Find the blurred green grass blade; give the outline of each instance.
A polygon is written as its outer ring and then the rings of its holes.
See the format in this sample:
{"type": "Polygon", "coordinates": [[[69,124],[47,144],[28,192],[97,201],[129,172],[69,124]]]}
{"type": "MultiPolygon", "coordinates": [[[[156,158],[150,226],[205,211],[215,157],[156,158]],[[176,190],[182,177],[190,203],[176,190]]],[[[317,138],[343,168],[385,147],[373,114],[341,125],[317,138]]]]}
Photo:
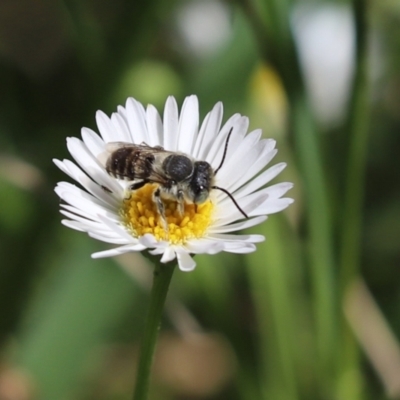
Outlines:
{"type": "Polygon", "coordinates": [[[279,0],[269,0],[260,8],[260,2],[248,0],[241,0],[242,5],[252,23],[258,38],[261,53],[264,58],[276,68],[281,77],[286,90],[290,106],[290,129],[294,135],[295,150],[299,161],[300,173],[304,183],[307,224],[308,228],[311,276],[314,292],[314,309],[316,329],[316,342],[318,358],[320,363],[321,385],[324,391],[330,391],[332,387],[336,342],[337,335],[336,331],[338,314],[336,307],[337,294],[335,272],[335,263],[333,247],[332,226],[328,196],[328,184],[325,176],[323,158],[318,139],[318,133],[308,104],[299,63],[290,29],[290,21],[289,8],[279,6],[279,0]],[[280,19],[280,29],[275,30],[267,23],[272,19],[280,19]],[[259,9],[265,10],[264,14],[259,14],[259,9]],[[275,15],[265,15],[268,10],[275,15]],[[286,14],[282,13],[286,8],[286,14]]]}
{"type": "Polygon", "coordinates": [[[304,86],[295,47],[290,28],[290,13],[291,9],[288,5],[286,1],[276,0],[256,1],[258,0],[238,0],[244,13],[250,22],[255,36],[258,43],[258,50],[264,60],[271,65],[278,71],[290,101],[292,96],[297,96],[300,92],[304,91],[304,86]]]}
{"type": "MultiPolygon", "coordinates": [[[[41,400],[52,400],[74,398],[74,392],[78,389],[83,368],[91,351],[97,346],[104,343],[107,337],[120,325],[123,318],[136,319],[134,314],[128,315],[137,296],[137,290],[128,276],[109,260],[92,260],[89,255],[94,249],[93,242],[82,238],[81,233],[71,232],[74,236],[67,254],[62,254],[59,259],[59,264],[52,276],[42,289],[41,298],[30,309],[21,333],[21,344],[19,362],[34,378],[41,400]]],[[[138,325],[142,324],[142,319],[138,317],[138,325]]]]}
{"type": "Polygon", "coordinates": [[[256,311],[256,315],[260,337],[259,347],[261,348],[263,368],[261,382],[266,398],[289,400],[296,400],[300,398],[296,372],[296,347],[298,343],[298,339],[301,335],[299,326],[296,322],[296,316],[303,315],[302,304],[299,294],[297,297],[292,284],[294,267],[287,256],[288,249],[294,245],[289,242],[283,232],[282,220],[277,216],[273,215],[262,227],[258,227],[257,232],[266,235],[267,242],[258,246],[257,251],[246,256],[248,264],[248,273],[252,295],[256,311]]]}
{"type": "Polygon", "coordinates": [[[293,105],[293,127],[295,135],[296,146],[305,187],[307,215],[309,232],[309,242],[310,264],[312,275],[314,294],[314,304],[316,323],[317,346],[320,357],[321,365],[324,369],[325,379],[332,379],[334,354],[335,355],[337,328],[336,290],[335,263],[333,253],[332,228],[330,217],[330,210],[328,206],[327,189],[327,183],[322,170],[322,157],[318,144],[314,125],[307,105],[304,100],[299,99],[293,105]]]}
{"type": "MultiPolygon", "coordinates": [[[[345,182],[345,192],[343,202],[343,217],[340,235],[340,282],[341,296],[345,296],[348,288],[358,276],[360,265],[361,239],[363,220],[364,177],[366,164],[369,127],[369,91],[367,66],[368,62],[368,43],[367,0],[353,0],[353,7],[356,29],[356,70],[353,85],[352,96],[349,108],[348,127],[349,149],[345,182]]],[[[342,320],[342,351],[339,359],[340,377],[337,396],[343,398],[362,399],[365,385],[358,371],[360,360],[358,346],[345,320],[342,320]]]]}
{"type": "Polygon", "coordinates": [[[367,48],[366,5],[364,0],[354,0],[354,6],[356,19],[357,45],[357,61],[351,101],[349,108],[348,137],[349,143],[349,149],[347,167],[347,172],[345,176],[345,195],[343,203],[343,216],[341,240],[341,282],[343,291],[354,278],[358,271],[360,256],[360,248],[364,187],[364,177],[367,154],[369,125],[369,94],[367,70],[367,48]]]}

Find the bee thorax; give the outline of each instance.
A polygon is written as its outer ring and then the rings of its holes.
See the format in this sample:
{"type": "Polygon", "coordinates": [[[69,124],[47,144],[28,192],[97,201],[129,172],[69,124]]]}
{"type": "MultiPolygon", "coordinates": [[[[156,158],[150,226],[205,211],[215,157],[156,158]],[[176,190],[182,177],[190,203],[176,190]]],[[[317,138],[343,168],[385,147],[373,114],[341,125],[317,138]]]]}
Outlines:
{"type": "Polygon", "coordinates": [[[189,178],[193,173],[193,162],[186,156],[178,154],[173,154],[166,157],[163,163],[163,169],[168,176],[173,180],[177,182],[181,182],[189,178]]]}

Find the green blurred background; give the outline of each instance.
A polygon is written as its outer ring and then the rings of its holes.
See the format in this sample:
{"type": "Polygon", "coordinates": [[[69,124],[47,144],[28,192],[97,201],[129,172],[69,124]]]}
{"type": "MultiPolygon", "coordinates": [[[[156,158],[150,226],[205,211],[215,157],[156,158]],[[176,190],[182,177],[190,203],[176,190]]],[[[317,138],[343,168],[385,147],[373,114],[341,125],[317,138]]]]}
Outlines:
{"type": "Polygon", "coordinates": [[[242,0],[227,2],[212,0],[64,0],[2,0],[0,6],[0,400],[116,400],[131,399],[138,348],[147,302],[152,269],[141,255],[134,254],[110,260],[91,260],[90,254],[107,246],[60,225],[59,200],[52,190],[58,181],[69,180],[52,164],[52,158],[70,158],[64,140],[69,136],[79,136],[82,125],[96,130],[94,115],[99,108],[109,114],[130,95],[161,110],[168,95],[174,95],[180,105],[186,95],[198,94],[202,118],[217,101],[223,101],[225,120],[235,111],[250,117],[250,129],[263,128],[264,136],[277,139],[279,152],[274,162],[285,160],[289,166],[278,179],[296,182],[290,194],[296,201],[283,215],[272,215],[264,225],[252,229],[268,236],[257,252],[246,256],[221,255],[196,257],[198,268],[189,274],[175,272],[154,366],[150,399],[185,400],[220,399],[325,400],[400,399],[400,245],[400,188],[397,177],[400,166],[400,1],[361,1],[242,0]]]}

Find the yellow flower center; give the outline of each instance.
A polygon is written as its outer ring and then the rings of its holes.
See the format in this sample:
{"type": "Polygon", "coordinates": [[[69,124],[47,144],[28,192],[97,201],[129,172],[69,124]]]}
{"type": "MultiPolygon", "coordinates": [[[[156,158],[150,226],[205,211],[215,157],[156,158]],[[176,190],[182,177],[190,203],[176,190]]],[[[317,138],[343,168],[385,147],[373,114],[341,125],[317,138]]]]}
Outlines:
{"type": "Polygon", "coordinates": [[[124,200],[121,212],[122,217],[127,227],[135,237],[140,237],[148,233],[153,234],[158,241],[166,240],[173,244],[184,244],[188,239],[204,237],[206,231],[211,222],[212,213],[214,206],[210,200],[198,205],[185,203],[182,215],[181,216],[178,210],[176,201],[168,199],[162,199],[165,210],[166,224],[163,220],[153,199],[153,194],[158,185],[154,184],[146,184],[145,186],[131,193],[130,197],[124,200]]]}

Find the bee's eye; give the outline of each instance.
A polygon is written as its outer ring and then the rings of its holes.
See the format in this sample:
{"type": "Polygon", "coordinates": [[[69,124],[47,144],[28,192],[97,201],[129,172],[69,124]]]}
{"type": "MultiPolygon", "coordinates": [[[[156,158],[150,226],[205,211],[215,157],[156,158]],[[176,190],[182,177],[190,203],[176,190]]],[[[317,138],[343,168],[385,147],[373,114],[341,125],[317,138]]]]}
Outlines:
{"type": "Polygon", "coordinates": [[[208,199],[213,177],[213,172],[211,168],[210,164],[204,161],[198,161],[194,163],[194,170],[192,178],[189,187],[190,197],[194,203],[199,204],[204,203],[208,199]]]}
{"type": "Polygon", "coordinates": [[[196,204],[200,204],[205,202],[208,199],[209,195],[209,191],[203,186],[199,186],[195,192],[194,201],[196,204]]]}

